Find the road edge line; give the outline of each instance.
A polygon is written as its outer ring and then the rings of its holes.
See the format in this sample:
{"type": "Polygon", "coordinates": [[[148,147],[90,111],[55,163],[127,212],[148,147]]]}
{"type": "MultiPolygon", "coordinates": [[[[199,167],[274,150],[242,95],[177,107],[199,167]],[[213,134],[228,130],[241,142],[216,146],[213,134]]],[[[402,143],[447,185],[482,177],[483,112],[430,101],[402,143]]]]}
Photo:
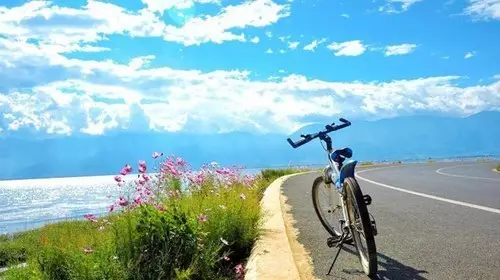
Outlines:
{"type": "Polygon", "coordinates": [[[273,181],[267,188],[264,193],[261,203],[261,209],[264,214],[263,223],[261,227],[262,233],[261,237],[256,242],[253,247],[249,258],[246,265],[245,280],[263,280],[267,279],[271,280],[284,280],[301,279],[298,267],[295,261],[293,250],[289,240],[289,236],[284,218],[285,216],[281,201],[281,187],[286,180],[292,177],[311,172],[302,172],[283,176],[273,181]]]}

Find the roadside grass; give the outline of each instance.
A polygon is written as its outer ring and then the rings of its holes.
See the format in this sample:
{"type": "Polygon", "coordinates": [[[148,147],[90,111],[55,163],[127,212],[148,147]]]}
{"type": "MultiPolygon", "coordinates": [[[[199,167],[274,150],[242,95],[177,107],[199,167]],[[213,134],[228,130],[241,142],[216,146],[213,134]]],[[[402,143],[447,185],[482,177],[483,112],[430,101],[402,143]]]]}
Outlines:
{"type": "Polygon", "coordinates": [[[498,164],[495,168],[496,171],[499,172],[500,172],[500,164],[498,164]]]}
{"type": "Polygon", "coordinates": [[[124,193],[111,208],[112,212],[101,217],[87,215],[85,220],[58,222],[33,230],[0,237],[0,267],[11,267],[0,276],[6,279],[243,279],[244,266],[254,244],[260,236],[261,217],[260,200],[268,185],[281,176],[311,170],[306,168],[265,169],[255,176],[242,175],[239,170],[214,166],[205,167],[198,171],[187,170],[182,159],[169,158],[160,164],[160,176],[156,180],[146,174],[145,162],[139,162],[140,177],[127,189],[123,181],[131,167],[126,165],[115,179],[124,193]],[[27,263],[26,267],[12,267],[21,263],[27,263]],[[185,188],[181,187],[183,180],[189,182],[185,188]]]}

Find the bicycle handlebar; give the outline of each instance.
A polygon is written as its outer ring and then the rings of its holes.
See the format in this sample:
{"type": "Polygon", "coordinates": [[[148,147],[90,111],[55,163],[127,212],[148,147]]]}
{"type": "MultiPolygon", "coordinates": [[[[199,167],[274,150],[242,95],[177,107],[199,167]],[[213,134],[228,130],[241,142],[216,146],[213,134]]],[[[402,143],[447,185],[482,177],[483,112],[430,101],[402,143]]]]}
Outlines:
{"type": "Polygon", "coordinates": [[[331,132],[342,129],[351,125],[351,122],[343,118],[338,119],[344,124],[336,125],[334,123],[325,126],[325,130],[317,132],[313,134],[300,135],[304,138],[304,139],[294,142],[289,138],[287,140],[288,142],[293,148],[297,148],[303,145],[320,136],[325,135],[331,132]]]}

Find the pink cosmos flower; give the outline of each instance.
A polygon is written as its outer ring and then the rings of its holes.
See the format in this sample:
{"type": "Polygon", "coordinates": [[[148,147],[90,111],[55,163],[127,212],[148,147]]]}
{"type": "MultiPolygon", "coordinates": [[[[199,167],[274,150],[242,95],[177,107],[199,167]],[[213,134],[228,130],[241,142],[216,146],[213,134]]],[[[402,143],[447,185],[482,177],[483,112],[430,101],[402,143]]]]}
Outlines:
{"type": "Polygon", "coordinates": [[[83,218],[85,218],[90,221],[96,223],[98,222],[97,217],[96,219],[95,215],[91,214],[87,214],[83,216],[85,217],[83,218]]]}
{"type": "Polygon", "coordinates": [[[156,209],[161,212],[166,211],[166,208],[162,205],[158,205],[157,204],[156,209]]]}
{"type": "Polygon", "coordinates": [[[115,181],[117,182],[121,182],[122,181],[122,177],[118,175],[117,174],[114,178],[115,181]]]}
{"type": "Polygon", "coordinates": [[[145,165],[142,165],[138,167],[139,172],[141,173],[145,173],[147,168],[145,165]]]}
{"type": "Polygon", "coordinates": [[[120,195],[118,202],[119,205],[123,207],[127,206],[129,203],[128,201],[121,196],[120,195]]]}
{"type": "Polygon", "coordinates": [[[199,222],[206,222],[208,219],[207,215],[200,215],[197,217],[199,222]]]}
{"type": "Polygon", "coordinates": [[[242,264],[239,264],[235,266],[235,270],[236,274],[239,279],[242,279],[244,274],[244,269],[242,264]]]}
{"type": "Polygon", "coordinates": [[[152,158],[155,159],[159,157],[163,156],[163,153],[154,152],[152,155],[152,158]]]}
{"type": "Polygon", "coordinates": [[[114,203],[112,206],[111,204],[108,208],[109,212],[113,212],[115,208],[115,207],[114,203]]]}
{"type": "Polygon", "coordinates": [[[138,163],[139,166],[144,166],[145,167],[146,166],[146,162],[143,160],[139,160],[138,163]]]}
{"type": "Polygon", "coordinates": [[[177,164],[180,166],[185,166],[186,163],[182,158],[178,157],[177,160],[177,164]]]}

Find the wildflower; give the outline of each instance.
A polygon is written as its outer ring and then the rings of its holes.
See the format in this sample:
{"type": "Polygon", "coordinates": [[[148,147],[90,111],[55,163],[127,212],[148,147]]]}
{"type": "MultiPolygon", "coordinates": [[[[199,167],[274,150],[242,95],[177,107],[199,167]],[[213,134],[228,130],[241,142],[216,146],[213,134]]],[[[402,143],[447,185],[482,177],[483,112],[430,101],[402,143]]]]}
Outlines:
{"type": "Polygon", "coordinates": [[[229,245],[228,241],[227,241],[221,237],[220,239],[222,243],[226,244],[224,245],[229,245]]]}
{"type": "Polygon", "coordinates": [[[86,214],[88,215],[84,215],[85,218],[90,221],[95,223],[98,222],[96,217],[94,216],[96,215],[90,214],[86,214]]]}
{"type": "Polygon", "coordinates": [[[137,194],[134,199],[134,202],[137,204],[141,204],[143,202],[142,197],[138,194],[137,194]]]}
{"type": "Polygon", "coordinates": [[[100,226],[99,229],[101,231],[102,231],[106,228],[104,226],[100,226]]]}
{"type": "Polygon", "coordinates": [[[145,167],[146,166],[146,162],[143,160],[139,160],[138,163],[139,166],[144,166],[145,167]]]}
{"type": "Polygon", "coordinates": [[[197,217],[199,222],[206,222],[208,219],[207,215],[198,215],[198,217],[197,217]]]}
{"type": "Polygon", "coordinates": [[[227,261],[230,261],[230,258],[226,256],[224,256],[223,259],[227,261]]]}
{"type": "Polygon", "coordinates": [[[166,211],[166,208],[162,205],[158,205],[157,204],[156,209],[161,212],[166,211]]]}
{"type": "Polygon", "coordinates": [[[115,207],[114,203],[112,206],[111,204],[108,208],[108,211],[111,212],[113,212],[115,208],[115,207]]]}
{"type": "Polygon", "coordinates": [[[122,181],[122,177],[118,175],[117,174],[114,178],[115,181],[118,182],[118,183],[122,181]]]}
{"type": "Polygon", "coordinates": [[[239,279],[243,278],[244,271],[243,266],[242,264],[239,264],[235,266],[235,270],[236,274],[239,279]]]}
{"type": "Polygon", "coordinates": [[[185,162],[182,158],[178,157],[177,160],[177,164],[180,166],[185,166],[186,163],[185,162]]]}
{"type": "Polygon", "coordinates": [[[246,196],[242,193],[241,192],[240,197],[243,201],[244,200],[246,199],[246,196]]]}
{"type": "Polygon", "coordinates": [[[119,205],[123,207],[128,205],[128,201],[126,200],[121,196],[120,195],[118,202],[119,205]]]}
{"type": "Polygon", "coordinates": [[[128,164],[127,164],[121,169],[120,174],[125,176],[126,175],[132,171],[132,167],[128,164]]]}
{"type": "Polygon", "coordinates": [[[93,249],[91,248],[86,248],[85,247],[84,252],[88,254],[93,252],[93,249]]]}
{"type": "Polygon", "coordinates": [[[156,158],[163,156],[163,153],[154,152],[152,155],[153,160],[154,159],[158,159],[156,158]]]}

